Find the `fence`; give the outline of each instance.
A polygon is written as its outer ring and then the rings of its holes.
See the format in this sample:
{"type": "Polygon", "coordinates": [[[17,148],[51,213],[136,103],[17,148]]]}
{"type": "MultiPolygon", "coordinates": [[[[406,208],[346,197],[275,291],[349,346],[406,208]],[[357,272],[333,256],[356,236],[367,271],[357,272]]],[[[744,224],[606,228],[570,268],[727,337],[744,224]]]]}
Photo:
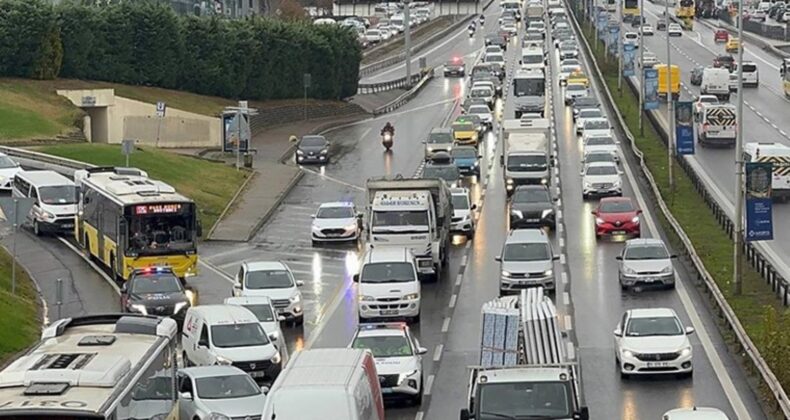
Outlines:
{"type": "MultiPolygon", "coordinates": [[[[682,251],[691,263],[696,275],[697,284],[702,283],[715,303],[718,316],[723,319],[740,347],[736,352],[744,354],[758,373],[762,381],[773,395],[776,408],[782,412],[786,418],[790,418],[790,402],[784,390],[748,335],[711,275],[707,270],[692,243],[665,203],[652,174],[645,164],[644,156],[637,146],[633,136],[616,106],[611,94],[587,40],[582,34],[576,18],[572,12],[572,21],[582,40],[582,44],[586,54],[593,63],[594,76],[606,97],[605,103],[611,114],[616,116],[615,127],[621,136],[629,140],[623,144],[636,156],[639,163],[639,169],[650,185],[652,198],[658,205],[660,210],[683,245],[682,251]]],[[[733,226],[730,218],[685,159],[677,159],[683,169],[693,181],[697,189],[711,208],[724,229],[732,236],[733,226]]],[[[787,283],[774,269],[767,266],[768,262],[765,258],[758,259],[757,255],[759,251],[747,243],[745,250],[748,259],[777,292],[781,291],[783,303],[787,304],[787,283]]],[[[651,111],[646,114],[666,145],[668,140],[666,129],[655,117],[655,111],[651,111]]],[[[626,78],[626,83],[635,94],[639,94],[639,89],[630,78],[626,78]]],[[[574,10],[569,3],[568,8],[574,10]]]]}
{"type": "Polygon", "coordinates": [[[372,115],[376,116],[394,111],[402,106],[414,97],[434,76],[434,68],[430,68],[423,71],[418,75],[420,78],[416,85],[406,92],[394,100],[374,110],[372,115]]]}
{"type": "Polygon", "coordinates": [[[402,88],[409,87],[414,85],[421,80],[423,76],[422,72],[411,75],[411,80],[407,82],[406,76],[398,79],[383,82],[367,84],[358,84],[358,94],[372,94],[402,88]]]}

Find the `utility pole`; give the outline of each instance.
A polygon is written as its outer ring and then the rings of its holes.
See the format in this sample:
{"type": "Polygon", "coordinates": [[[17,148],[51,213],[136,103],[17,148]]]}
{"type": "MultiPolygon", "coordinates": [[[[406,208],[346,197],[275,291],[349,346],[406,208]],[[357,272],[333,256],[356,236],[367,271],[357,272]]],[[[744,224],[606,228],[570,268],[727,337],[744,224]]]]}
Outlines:
{"type": "Polygon", "coordinates": [[[404,40],[405,46],[406,84],[409,88],[411,84],[411,47],[410,24],[410,0],[404,0],[404,40]]]}
{"type": "Polygon", "coordinates": [[[667,97],[668,109],[667,114],[670,126],[668,141],[668,171],[670,192],[674,193],[673,161],[675,136],[674,100],[671,88],[672,86],[672,71],[671,46],[668,25],[669,27],[669,9],[668,2],[665,2],[665,12],[667,49],[667,97]]]}
{"type": "Polygon", "coordinates": [[[643,108],[644,104],[644,94],[645,90],[644,83],[644,46],[642,29],[642,25],[644,21],[644,0],[640,0],[640,13],[639,17],[640,21],[639,40],[639,69],[640,73],[639,78],[640,78],[639,109],[639,122],[640,136],[644,136],[643,118],[644,112],[643,108]]]}
{"type": "Polygon", "coordinates": [[[735,206],[735,224],[733,258],[733,293],[739,296],[742,292],[742,284],[741,279],[743,242],[744,238],[743,231],[743,216],[744,194],[743,175],[744,171],[743,152],[743,40],[743,0],[740,0],[738,7],[738,40],[739,44],[738,59],[738,70],[737,74],[738,78],[736,129],[735,161],[736,165],[735,206]]]}

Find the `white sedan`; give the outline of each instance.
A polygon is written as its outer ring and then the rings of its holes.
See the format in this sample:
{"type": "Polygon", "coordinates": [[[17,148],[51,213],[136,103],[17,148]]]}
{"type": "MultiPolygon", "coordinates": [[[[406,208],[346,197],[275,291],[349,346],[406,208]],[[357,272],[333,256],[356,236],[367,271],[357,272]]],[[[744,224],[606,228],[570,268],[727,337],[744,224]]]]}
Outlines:
{"type": "Polygon", "coordinates": [[[471,105],[468,110],[466,114],[478,116],[488,129],[491,129],[493,126],[493,115],[490,109],[487,105],[471,105]]]}
{"type": "Polygon", "coordinates": [[[644,36],[650,36],[654,35],[654,30],[651,24],[643,24],[641,28],[641,34],[644,36]]]}
{"type": "Polygon", "coordinates": [[[680,25],[675,23],[673,23],[668,25],[668,35],[671,36],[682,36],[682,29],[680,25]]]}
{"type": "Polygon", "coordinates": [[[313,218],[311,233],[313,245],[320,242],[326,242],[349,241],[354,242],[359,240],[361,229],[361,213],[357,213],[353,203],[347,202],[332,202],[322,204],[313,218]]]}
{"type": "Polygon", "coordinates": [[[592,136],[588,136],[584,138],[583,153],[585,154],[597,152],[606,152],[611,154],[615,161],[619,160],[619,154],[617,148],[618,142],[609,134],[600,134],[592,136]]]}
{"type": "Polygon", "coordinates": [[[575,122],[577,135],[582,132],[584,126],[584,122],[590,119],[595,118],[602,118],[604,113],[598,108],[582,108],[579,112],[575,122]]]}
{"type": "Polygon", "coordinates": [[[583,186],[582,197],[585,200],[590,197],[617,196],[622,196],[622,173],[617,167],[616,163],[606,162],[595,162],[586,165],[581,173],[583,186]]]}
{"type": "Polygon", "coordinates": [[[652,308],[650,309],[634,309],[626,311],[614,332],[615,357],[622,377],[627,379],[630,375],[641,374],[674,374],[692,376],[692,347],[687,336],[695,332],[692,327],[684,328],[675,311],[669,308],[652,308]]]}

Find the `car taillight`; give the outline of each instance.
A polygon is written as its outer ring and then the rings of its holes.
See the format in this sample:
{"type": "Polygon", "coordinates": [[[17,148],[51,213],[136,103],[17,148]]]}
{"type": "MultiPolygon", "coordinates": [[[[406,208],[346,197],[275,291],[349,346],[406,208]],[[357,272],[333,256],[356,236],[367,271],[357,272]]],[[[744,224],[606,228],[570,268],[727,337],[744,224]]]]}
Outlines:
{"type": "Polygon", "coordinates": [[[702,127],[703,131],[707,131],[708,130],[709,124],[705,123],[702,127]]]}

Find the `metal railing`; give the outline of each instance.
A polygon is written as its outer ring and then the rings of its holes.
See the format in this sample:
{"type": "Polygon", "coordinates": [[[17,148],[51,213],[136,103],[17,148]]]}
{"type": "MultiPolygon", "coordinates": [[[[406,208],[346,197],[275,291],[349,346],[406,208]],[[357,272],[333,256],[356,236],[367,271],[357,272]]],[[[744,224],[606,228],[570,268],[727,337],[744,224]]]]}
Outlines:
{"type": "Polygon", "coordinates": [[[367,84],[359,84],[357,94],[371,94],[383,92],[412,86],[419,82],[423,78],[423,73],[411,74],[411,80],[408,82],[405,76],[401,78],[383,82],[367,84]]]}
{"type": "Polygon", "coordinates": [[[419,76],[419,81],[409,90],[390,102],[376,109],[371,113],[375,116],[381,115],[396,110],[405,104],[415,96],[434,76],[434,69],[432,68],[421,70],[421,73],[415,76],[419,76]]]}
{"type": "MultiPolygon", "coordinates": [[[[622,115],[617,107],[598,65],[597,61],[587,40],[583,35],[575,15],[570,13],[572,21],[580,37],[587,56],[593,64],[593,75],[606,97],[605,103],[611,114],[616,116],[614,127],[622,137],[628,139],[624,144],[639,161],[639,169],[648,182],[651,195],[671,227],[680,240],[683,246],[682,252],[690,262],[696,274],[696,282],[703,285],[715,303],[718,316],[724,320],[740,347],[736,352],[746,355],[763,382],[773,395],[776,406],[786,418],[790,418],[790,405],[787,394],[770,368],[760,354],[759,350],[754,344],[696,251],[694,245],[672,213],[664,200],[652,174],[646,164],[644,155],[638,147],[622,115]]],[[[730,226],[728,233],[732,233],[732,222],[708,190],[700,183],[699,178],[689,166],[680,164],[692,179],[696,179],[695,184],[705,200],[717,216],[717,220],[730,226]]],[[[772,288],[782,283],[786,303],[787,283],[776,274],[775,270],[766,268],[764,258],[758,265],[758,272],[770,271],[773,279],[772,288]]],[[[647,113],[656,130],[660,133],[665,144],[667,140],[666,130],[655,118],[652,111],[647,113]]],[[[757,251],[748,245],[746,254],[752,262],[757,251]]],[[[630,78],[626,78],[627,84],[632,90],[637,89],[630,78]]],[[[686,162],[686,159],[677,159],[678,162],[686,162]]],[[[574,10],[569,3],[568,10],[574,10]]]]}

